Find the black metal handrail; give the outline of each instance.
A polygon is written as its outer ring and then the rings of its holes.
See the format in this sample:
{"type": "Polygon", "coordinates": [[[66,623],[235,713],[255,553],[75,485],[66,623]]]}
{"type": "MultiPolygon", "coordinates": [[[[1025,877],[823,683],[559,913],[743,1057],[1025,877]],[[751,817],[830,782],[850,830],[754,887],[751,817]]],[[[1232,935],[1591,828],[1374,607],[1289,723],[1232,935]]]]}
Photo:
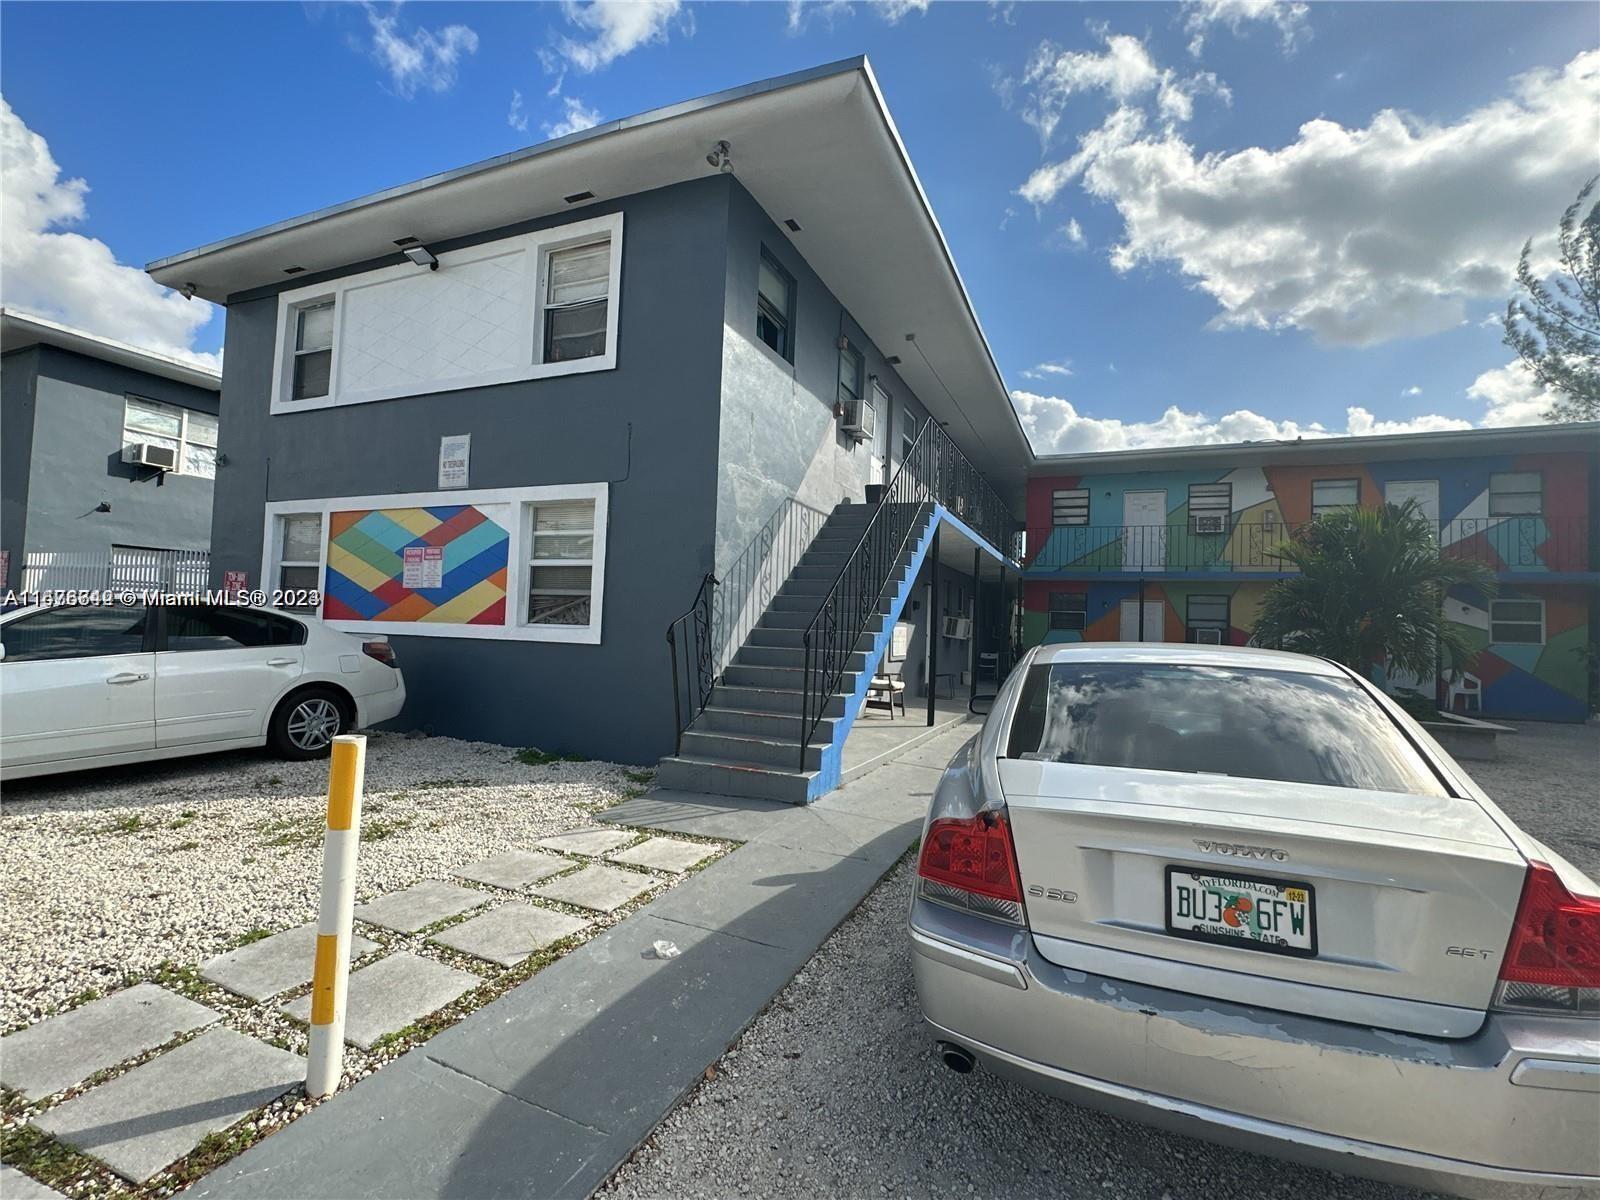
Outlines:
{"type": "Polygon", "coordinates": [[[800,766],[804,771],[810,742],[843,676],[848,661],[876,611],[881,594],[928,506],[936,501],[1003,554],[1015,555],[1018,526],[996,491],[936,422],[925,422],[803,635],[804,665],[802,683],[800,766]]]}
{"type": "Polygon", "coordinates": [[[712,594],[719,583],[714,575],[708,572],[702,580],[691,607],[667,626],[666,636],[670,652],[675,724],[675,754],[681,752],[682,735],[688,724],[683,718],[684,700],[688,701],[691,722],[703,711],[708,702],[715,681],[714,652],[712,633],[712,594]],[[679,645],[682,641],[685,651],[680,672],[679,645]]]}

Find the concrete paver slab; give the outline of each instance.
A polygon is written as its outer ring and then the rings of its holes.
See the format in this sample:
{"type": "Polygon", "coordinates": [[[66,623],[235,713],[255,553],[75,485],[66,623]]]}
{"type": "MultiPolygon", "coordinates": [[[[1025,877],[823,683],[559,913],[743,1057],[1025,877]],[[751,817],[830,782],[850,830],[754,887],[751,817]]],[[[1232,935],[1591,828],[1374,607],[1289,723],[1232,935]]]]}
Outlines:
{"type": "Polygon", "coordinates": [[[639,827],[743,842],[749,841],[795,808],[785,802],[659,789],[653,789],[645,795],[626,801],[600,814],[600,820],[639,827]]]}
{"type": "Polygon", "coordinates": [[[655,886],[658,880],[639,873],[597,864],[585,868],[573,874],[549,881],[532,889],[535,895],[568,903],[603,913],[612,912],[655,886]]]}
{"type": "Polygon", "coordinates": [[[336,1196],[348,1200],[392,1200],[396,1197],[450,1197],[459,1200],[506,1200],[573,1195],[570,1181],[583,1165],[594,1160],[606,1140],[602,1133],[504,1093],[432,1061],[417,1049],[217,1170],[185,1192],[185,1200],[252,1197],[274,1200],[299,1196],[336,1196]]]}
{"type": "Polygon", "coordinates": [[[433,937],[431,941],[504,966],[516,965],[535,952],[589,927],[590,922],[560,912],[523,903],[509,903],[446,929],[433,937]]]}
{"type": "Polygon", "coordinates": [[[436,880],[425,880],[401,891],[382,896],[370,903],[355,906],[354,918],[404,933],[414,933],[434,923],[460,914],[488,902],[492,898],[484,893],[436,880]]]}
{"type": "Polygon", "coordinates": [[[0,1040],[0,1082],[32,1100],[41,1099],[126,1060],[158,1047],[176,1036],[218,1021],[220,1013],[151,983],[143,983],[83,1005],[67,1013],[47,1019],[0,1040]]]}
{"type": "Polygon", "coordinates": [[[571,861],[551,855],[511,850],[454,870],[455,876],[492,886],[509,889],[519,889],[572,867],[571,861]]]}
{"type": "Polygon", "coordinates": [[[273,1100],[304,1079],[305,1060],[230,1029],[220,1028],[205,1033],[187,1043],[39,1115],[32,1122],[60,1140],[100,1160],[126,1179],[141,1183],[193,1149],[208,1134],[228,1127],[251,1111],[273,1100]]]}
{"type": "MultiPolygon", "coordinates": [[[[349,975],[345,1040],[367,1050],[379,1039],[439,1010],[482,982],[479,976],[404,951],[389,955],[349,975]]],[[[282,1011],[299,1020],[309,1021],[311,996],[307,995],[280,1007],[282,1011]]]]}
{"type": "Polygon", "coordinates": [[[62,1194],[40,1183],[9,1164],[0,1164],[0,1200],[66,1200],[62,1194]]]}
{"type": "Polygon", "coordinates": [[[622,830],[597,827],[570,831],[538,840],[535,844],[548,850],[592,856],[599,856],[624,844],[636,837],[634,833],[622,830]]]}
{"type": "MultiPolygon", "coordinates": [[[[227,952],[204,963],[200,972],[203,978],[234,993],[259,1002],[312,981],[316,925],[307,925],[284,931],[227,952]]],[[[378,947],[378,943],[354,934],[351,938],[350,958],[355,959],[378,947]]]]}
{"type": "Polygon", "coordinates": [[[716,853],[715,847],[663,837],[653,837],[644,842],[609,855],[611,861],[658,870],[679,873],[685,871],[716,853]]]}

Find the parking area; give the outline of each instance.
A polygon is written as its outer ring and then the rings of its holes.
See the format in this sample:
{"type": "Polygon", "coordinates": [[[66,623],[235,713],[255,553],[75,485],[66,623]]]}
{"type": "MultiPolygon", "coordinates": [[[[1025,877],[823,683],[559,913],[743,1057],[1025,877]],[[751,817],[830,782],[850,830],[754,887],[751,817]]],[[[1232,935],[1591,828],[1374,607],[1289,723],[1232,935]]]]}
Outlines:
{"type": "MultiPolygon", "coordinates": [[[[613,1198],[850,1195],[907,1196],[1103,1197],[1172,1200],[1273,1197],[1415,1200],[1415,1192],[1280,1162],[1151,1129],[1033,1093],[981,1071],[960,1077],[934,1061],[912,987],[904,926],[915,870],[904,861],[832,937],[703,1083],[616,1175],[602,1194],[613,1198]]],[[[1503,743],[1500,761],[1472,765],[1472,774],[1518,823],[1593,876],[1600,877],[1600,727],[1525,724],[1503,743]]]]}

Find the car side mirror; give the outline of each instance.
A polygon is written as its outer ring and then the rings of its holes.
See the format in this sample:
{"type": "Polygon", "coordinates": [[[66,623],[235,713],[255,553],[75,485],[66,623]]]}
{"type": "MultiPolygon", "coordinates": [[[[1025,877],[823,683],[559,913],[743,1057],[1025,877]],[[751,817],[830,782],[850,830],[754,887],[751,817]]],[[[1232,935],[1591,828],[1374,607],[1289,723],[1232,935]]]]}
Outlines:
{"type": "Polygon", "coordinates": [[[0,661],[3,661],[5,656],[5,651],[3,643],[0,643],[0,661]]]}
{"type": "Polygon", "coordinates": [[[971,698],[969,702],[969,712],[975,715],[986,716],[991,712],[996,696],[992,695],[978,695],[971,698]]]}

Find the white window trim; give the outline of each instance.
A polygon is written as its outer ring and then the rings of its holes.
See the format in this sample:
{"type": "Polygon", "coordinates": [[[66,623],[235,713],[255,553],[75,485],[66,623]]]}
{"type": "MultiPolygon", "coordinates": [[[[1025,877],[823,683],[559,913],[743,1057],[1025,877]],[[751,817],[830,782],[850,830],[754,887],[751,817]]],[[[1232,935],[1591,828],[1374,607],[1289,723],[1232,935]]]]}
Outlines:
{"type": "Polygon", "coordinates": [[[411,636],[601,644],[604,604],[609,484],[603,482],[484,490],[457,490],[280,501],[266,503],[261,575],[269,592],[276,585],[283,516],[320,513],[323,521],[317,590],[326,595],[326,550],[330,513],[340,511],[408,507],[509,505],[512,509],[508,562],[506,621],[502,626],[441,625],[425,622],[347,621],[324,619],[320,605],[315,614],[333,629],[347,632],[411,636]],[[561,500],[594,500],[595,509],[591,612],[594,622],[587,626],[526,624],[525,613],[532,541],[528,505],[561,500]]]}
{"type": "Polygon", "coordinates": [[[1542,598],[1522,596],[1507,596],[1493,598],[1489,603],[1488,622],[1489,645],[1531,645],[1546,646],[1548,637],[1546,604],[1542,598]],[[1493,631],[1496,624],[1533,626],[1534,621],[1522,619],[1496,619],[1494,613],[1495,607],[1501,603],[1538,604],[1538,616],[1539,638],[1537,643],[1525,642],[1494,642],[1493,631]]]}
{"type": "Polygon", "coordinates": [[[428,272],[408,262],[280,293],[269,413],[278,415],[522,381],[609,370],[616,367],[620,309],[623,214],[615,213],[439,254],[439,272],[519,250],[525,251],[528,268],[521,296],[521,320],[528,332],[525,342],[527,361],[507,368],[416,385],[342,392],[339,379],[341,345],[344,341],[345,295],[351,290],[396,279],[416,278],[428,272]],[[544,298],[549,254],[553,251],[610,236],[611,248],[605,354],[553,364],[540,361],[543,353],[544,298]],[[328,300],[334,301],[334,330],[328,396],[291,400],[296,314],[300,307],[328,300]]]}
{"type": "MultiPolygon", "coordinates": [[[[177,463],[170,474],[192,475],[199,478],[214,480],[215,473],[209,476],[186,470],[184,449],[190,443],[189,428],[191,413],[197,410],[129,392],[124,394],[123,451],[122,462],[134,461],[127,456],[126,446],[131,441],[137,441],[142,437],[158,437],[163,435],[148,434],[131,428],[128,421],[130,403],[134,401],[176,411],[180,417],[177,463]]],[[[195,440],[194,445],[209,449],[215,454],[220,452],[219,445],[209,445],[195,440]]],[[[205,413],[203,415],[217,417],[217,414],[205,413]]],[[[220,418],[218,426],[220,444],[220,418]]]]}

